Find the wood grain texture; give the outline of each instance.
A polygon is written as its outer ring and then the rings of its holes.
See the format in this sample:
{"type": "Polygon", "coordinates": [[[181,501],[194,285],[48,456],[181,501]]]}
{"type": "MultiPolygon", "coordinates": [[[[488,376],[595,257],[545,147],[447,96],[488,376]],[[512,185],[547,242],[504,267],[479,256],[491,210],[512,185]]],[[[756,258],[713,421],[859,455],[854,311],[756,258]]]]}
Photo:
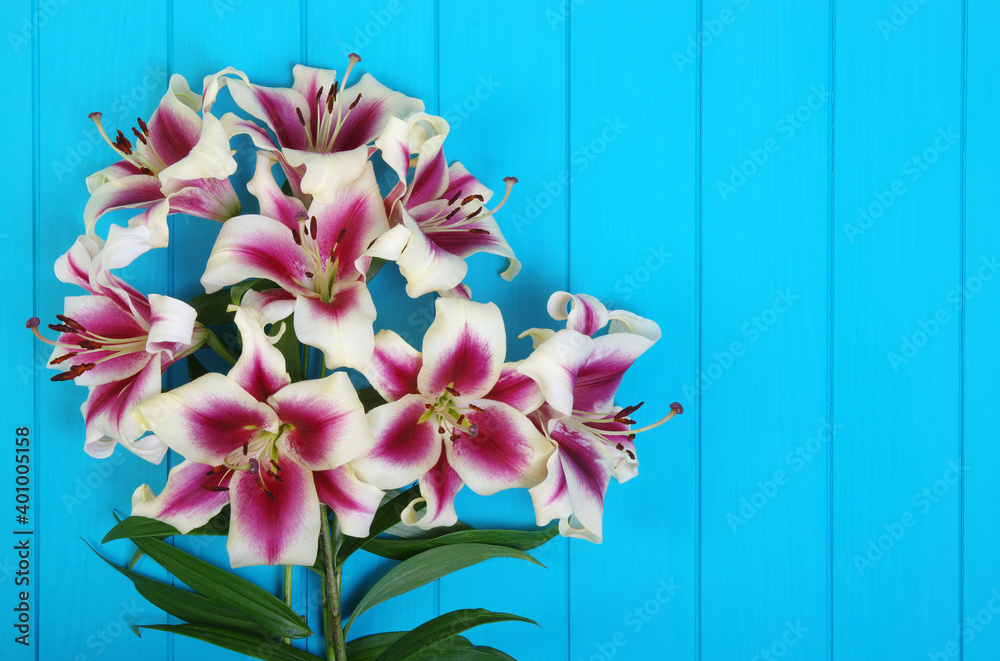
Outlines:
{"type": "MultiPolygon", "coordinates": [[[[76,290],[55,280],[51,265],[82,231],[86,176],[115,160],[86,117],[99,109],[111,131],[149,117],[174,72],[198,88],[203,77],[231,64],[265,85],[286,86],[295,62],[343,71],[351,51],[363,56],[358,70],[420,99],[452,124],[446,152],[498,192],[509,174],[521,180],[497,219],[525,267],[512,283],[500,281],[501,258],[476,255],[468,279],[477,300],[494,300],[504,311],[512,360],[527,355],[527,342],[513,339],[525,327],[551,325],[544,304],[551,290],[579,291],[659,321],[664,338],[628,373],[618,403],[645,401],[640,422],[652,422],[679,400],[686,414],[638,438],[642,475],[608,490],[603,545],[559,538],[535,553],[548,569],[494,560],[375,608],[359,619],[352,635],[412,627],[451,609],[482,606],[532,617],[542,625],[494,624],[469,635],[525,661],[637,659],[988,660],[1000,657],[1000,578],[996,426],[1000,233],[997,222],[1000,7],[981,0],[778,1],[692,0],[671,3],[558,0],[471,3],[460,0],[152,1],[10,0],[0,21],[0,68],[10,99],[0,110],[12,149],[3,166],[7,212],[0,224],[3,282],[13,283],[3,319],[9,352],[2,364],[8,433],[27,423],[33,430],[32,648],[16,645],[10,632],[16,597],[13,461],[0,472],[0,595],[3,659],[136,659],[243,658],[161,633],[132,636],[128,624],[167,621],[83,545],[97,542],[142,481],[160,490],[172,460],[153,467],[122,451],[101,463],[82,453],[84,388],[49,382],[48,351],[21,329],[32,314],[49,324],[76,290]]],[[[121,274],[141,290],[190,297],[219,226],[174,216],[171,248],[147,255],[121,274]]],[[[394,301],[379,310],[378,328],[393,328],[417,347],[433,316],[433,296],[397,304],[402,278],[391,264],[372,283],[376,301],[394,301]]],[[[526,492],[481,498],[465,490],[458,499],[459,515],[481,525],[530,526],[534,519],[526,492]]],[[[347,566],[349,608],[391,562],[360,555],[347,566]]],[[[303,570],[295,573],[296,608],[318,629],[318,580],[303,570]]],[[[238,572],[278,593],[280,572],[257,568],[238,572]]],[[[222,543],[194,549],[215,563],[227,564],[222,543]]],[[[119,541],[100,551],[124,563],[129,545],[119,541]]],[[[252,167],[244,141],[236,141],[241,167],[252,167]]],[[[318,636],[301,645],[322,654],[318,636]]],[[[120,212],[98,226],[128,222],[120,212]]]]}

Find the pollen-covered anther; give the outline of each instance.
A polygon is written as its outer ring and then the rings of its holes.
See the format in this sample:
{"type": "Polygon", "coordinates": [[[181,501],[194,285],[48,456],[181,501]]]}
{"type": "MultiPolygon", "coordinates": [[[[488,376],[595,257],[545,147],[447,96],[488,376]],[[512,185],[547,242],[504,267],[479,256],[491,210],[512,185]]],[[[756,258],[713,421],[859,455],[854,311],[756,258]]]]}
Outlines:
{"type": "Polygon", "coordinates": [[[95,367],[96,363],[83,363],[70,366],[69,370],[51,377],[51,381],[58,382],[72,380],[95,367]]]}
{"type": "Polygon", "coordinates": [[[472,403],[468,404],[468,407],[473,410],[480,413],[485,413],[484,409],[481,408],[472,403]]]}
{"type": "Polygon", "coordinates": [[[455,397],[460,397],[461,395],[459,391],[458,391],[454,388],[450,386],[446,386],[445,389],[448,393],[455,397]]]}
{"type": "Polygon", "coordinates": [[[201,488],[207,491],[214,492],[226,492],[231,491],[228,486],[201,484],[201,488]]]}
{"type": "Polygon", "coordinates": [[[459,199],[459,198],[462,194],[462,190],[460,188],[453,196],[453,197],[449,199],[447,204],[450,206],[451,205],[455,203],[455,201],[459,199]]]}
{"type": "Polygon", "coordinates": [[[71,318],[64,315],[57,314],[55,317],[73,329],[78,332],[86,332],[85,327],[71,318]]]}
{"type": "Polygon", "coordinates": [[[296,106],[296,110],[297,116],[301,124],[304,126],[306,125],[306,122],[303,114],[301,108],[297,107],[296,106]]]}
{"type": "Polygon", "coordinates": [[[355,99],[351,104],[348,109],[349,110],[353,110],[359,103],[363,94],[359,93],[355,99]]]}
{"type": "Polygon", "coordinates": [[[65,361],[78,355],[78,352],[69,352],[50,361],[48,365],[54,365],[59,364],[65,361]]]}

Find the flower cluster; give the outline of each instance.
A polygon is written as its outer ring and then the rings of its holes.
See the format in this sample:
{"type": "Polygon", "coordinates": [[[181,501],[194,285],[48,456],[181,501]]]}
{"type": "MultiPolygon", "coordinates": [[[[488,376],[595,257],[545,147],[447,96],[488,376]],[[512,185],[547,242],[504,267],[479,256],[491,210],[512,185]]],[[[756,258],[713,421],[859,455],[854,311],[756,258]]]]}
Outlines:
{"type": "MultiPolygon", "coordinates": [[[[422,102],[385,87],[368,74],[351,83],[351,73],[360,58],[353,54],[342,79],[335,72],[297,65],[291,89],[253,85],[244,73],[230,68],[206,78],[199,95],[177,74],[155,112],[130,131],[107,135],[98,112],[90,115],[121,160],[88,178],[91,197],[85,211],[85,232],[55,266],[60,280],[83,287],[89,294],[67,298],[53,341],[40,335],[35,318],[27,326],[55,348],[50,364],[58,381],[71,380],[90,389],[84,408],[87,453],[103,458],[118,444],[156,463],[169,448],[183,456],[158,496],[145,484],[133,496],[133,515],[162,520],[185,534],[231,506],[228,548],[232,565],[315,563],[323,503],[334,511],[344,533],[364,538],[386,491],[418,482],[421,495],[402,513],[402,522],[422,529],[456,524],[455,497],[463,485],[484,496],[509,488],[528,489],[539,525],[558,519],[562,534],[600,541],[604,494],[612,478],[622,483],[638,473],[633,415],[640,405],[616,407],[614,397],[625,372],[660,337],[656,323],[629,313],[609,310],[593,297],[557,292],[549,299],[549,312],[565,329],[528,329],[534,350],[524,361],[506,362],[506,328],[498,306],[472,301],[465,258],[480,251],[506,257],[505,280],[513,278],[521,268],[494,217],[517,181],[510,176],[502,202],[488,209],[492,192],[457,162],[448,164],[443,148],[450,127],[442,118],[425,113],[422,102]],[[141,255],[170,244],[167,214],[182,213],[222,223],[200,280],[207,295],[232,287],[228,300],[213,305],[238,329],[241,350],[237,359],[220,345],[200,307],[158,294],[143,295],[114,274],[141,255]],[[436,315],[418,351],[392,330],[373,331],[377,310],[367,284],[384,261],[396,262],[411,298],[437,292],[436,315]],[[163,393],[162,371],[205,345],[231,360],[228,374],[210,372],[163,393]],[[247,191],[257,200],[257,213],[244,213],[230,178],[238,169],[230,143],[236,135],[248,136],[257,156],[247,191]],[[124,209],[133,213],[126,227],[111,225],[103,237],[96,228],[103,215],[124,209]],[[224,87],[244,114],[213,115],[212,108],[224,87]],[[362,373],[377,395],[361,399],[346,370],[362,373]],[[310,347],[322,353],[320,373],[310,378],[307,356],[310,347]]],[[[662,423],[681,410],[676,404],[662,423]]]]}

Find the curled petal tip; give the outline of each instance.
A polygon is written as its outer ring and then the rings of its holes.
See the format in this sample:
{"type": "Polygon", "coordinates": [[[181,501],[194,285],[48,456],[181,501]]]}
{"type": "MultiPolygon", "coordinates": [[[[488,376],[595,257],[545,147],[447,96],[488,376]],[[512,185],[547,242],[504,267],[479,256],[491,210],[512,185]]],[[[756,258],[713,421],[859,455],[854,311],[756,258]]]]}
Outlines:
{"type": "Polygon", "coordinates": [[[680,403],[676,402],[672,402],[670,406],[671,410],[677,413],[678,414],[683,414],[683,407],[680,403]]]}
{"type": "Polygon", "coordinates": [[[33,329],[38,327],[41,323],[39,318],[35,317],[32,317],[27,320],[25,327],[29,329],[33,329]]]}

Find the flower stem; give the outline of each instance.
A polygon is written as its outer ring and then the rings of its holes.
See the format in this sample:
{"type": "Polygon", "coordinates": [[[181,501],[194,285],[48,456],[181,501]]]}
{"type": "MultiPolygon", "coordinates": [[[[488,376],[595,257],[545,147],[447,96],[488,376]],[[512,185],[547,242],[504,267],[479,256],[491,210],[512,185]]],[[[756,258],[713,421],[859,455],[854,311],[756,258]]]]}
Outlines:
{"type": "Polygon", "coordinates": [[[329,524],[327,507],[323,504],[321,520],[321,542],[324,564],[324,624],[327,648],[327,661],[347,661],[346,643],[342,626],[340,609],[341,603],[341,568],[335,564],[335,557],[343,540],[339,524],[334,517],[333,526],[329,524]]]}
{"type": "MultiPolygon", "coordinates": [[[[285,565],[284,568],[283,595],[285,604],[291,608],[292,606],[292,593],[293,565],[285,565]]],[[[291,639],[283,636],[283,642],[290,645],[291,639]]]]}
{"type": "Polygon", "coordinates": [[[303,350],[302,369],[302,376],[306,381],[309,377],[310,357],[310,345],[305,345],[303,350]]]}
{"type": "Polygon", "coordinates": [[[222,342],[214,332],[206,329],[207,334],[207,345],[212,349],[227,362],[231,365],[235,365],[236,359],[230,350],[222,342]]]}

